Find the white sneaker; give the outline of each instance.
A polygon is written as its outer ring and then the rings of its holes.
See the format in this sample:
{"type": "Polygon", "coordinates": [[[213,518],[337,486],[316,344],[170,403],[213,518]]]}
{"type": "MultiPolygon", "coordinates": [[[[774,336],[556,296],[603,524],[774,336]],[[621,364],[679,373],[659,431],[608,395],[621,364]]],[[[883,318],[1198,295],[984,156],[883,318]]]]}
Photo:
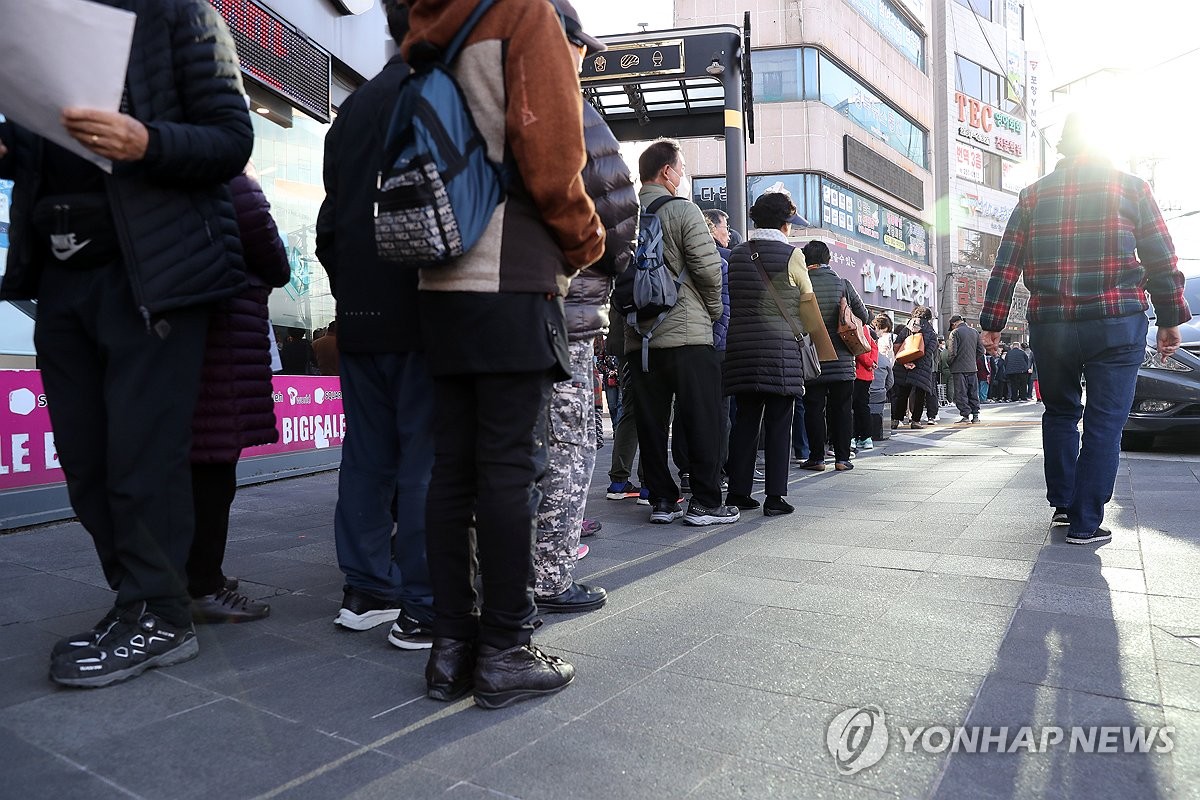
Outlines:
{"type": "Polygon", "coordinates": [[[862,439],[860,445],[860,449],[864,451],[869,451],[874,449],[873,439],[869,438],[862,439]]]}

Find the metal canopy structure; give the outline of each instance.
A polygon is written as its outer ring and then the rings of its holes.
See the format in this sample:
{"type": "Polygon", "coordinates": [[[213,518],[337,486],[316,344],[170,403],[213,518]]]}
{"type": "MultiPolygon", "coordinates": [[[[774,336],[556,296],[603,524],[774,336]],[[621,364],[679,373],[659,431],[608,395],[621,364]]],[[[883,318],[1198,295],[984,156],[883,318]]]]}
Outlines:
{"type": "Polygon", "coordinates": [[[749,64],[749,14],[743,31],[730,24],[600,37],[609,50],[586,57],[581,74],[584,97],[604,118],[619,141],[644,141],[660,137],[681,138],[715,137],[725,140],[728,205],[731,227],[746,231],[745,165],[746,138],[753,142],[753,97],[749,64]]]}

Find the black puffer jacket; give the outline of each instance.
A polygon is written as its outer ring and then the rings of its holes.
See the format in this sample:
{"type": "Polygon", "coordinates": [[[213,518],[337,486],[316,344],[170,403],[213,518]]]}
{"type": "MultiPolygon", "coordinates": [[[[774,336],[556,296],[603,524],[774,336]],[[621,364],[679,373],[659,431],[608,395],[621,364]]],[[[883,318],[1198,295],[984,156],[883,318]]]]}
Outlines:
{"type": "MultiPolygon", "coordinates": [[[[243,94],[235,46],[223,21],[209,0],[102,0],[105,4],[137,13],[122,110],[144,123],[150,135],[146,156],[137,163],[115,163],[113,174],[105,177],[106,190],[135,300],[145,318],[167,310],[213,301],[233,295],[246,285],[236,218],[226,182],[240,173],[250,157],[254,137],[243,94]]],[[[0,176],[15,180],[10,232],[11,244],[0,299],[35,298],[46,252],[34,241],[30,215],[40,192],[43,139],[11,123],[0,125],[0,136],[11,152],[0,163],[0,176]]]]}
{"type": "Polygon", "coordinates": [[[723,364],[724,394],[755,393],[798,396],[804,393],[803,366],[793,330],[781,315],[750,256],[755,249],[759,255],[758,262],[766,272],[786,309],[798,315],[800,292],[788,279],[788,264],[795,247],[782,241],[754,240],[739,245],[732,250],[729,261],[729,290],[730,310],[726,352],[723,364]]]}
{"type": "MultiPolygon", "coordinates": [[[[913,369],[907,369],[905,365],[894,365],[894,382],[898,385],[914,386],[930,393],[935,391],[934,365],[937,358],[937,334],[928,320],[921,320],[921,330],[925,344],[925,352],[921,359],[917,360],[913,369]]],[[[904,341],[912,332],[910,327],[906,324],[896,328],[894,332],[897,338],[894,344],[895,353],[899,353],[903,347],[904,341]]]]}
{"type": "Polygon", "coordinates": [[[865,306],[853,287],[826,264],[818,268],[810,268],[808,272],[829,336],[838,355],[837,361],[821,361],[822,374],[812,383],[828,383],[842,381],[853,381],[855,377],[855,359],[838,336],[840,300],[844,296],[853,314],[866,324],[869,318],[865,306]]]}
{"type": "Polygon", "coordinates": [[[583,105],[584,134],[588,159],[582,174],[586,191],[593,201],[607,234],[604,254],[596,263],[585,269],[572,279],[565,301],[565,310],[568,334],[571,341],[589,340],[605,332],[609,326],[609,304],[614,278],[629,266],[636,243],[639,208],[638,200],[628,168],[619,152],[619,144],[601,115],[586,101],[583,105]]]}

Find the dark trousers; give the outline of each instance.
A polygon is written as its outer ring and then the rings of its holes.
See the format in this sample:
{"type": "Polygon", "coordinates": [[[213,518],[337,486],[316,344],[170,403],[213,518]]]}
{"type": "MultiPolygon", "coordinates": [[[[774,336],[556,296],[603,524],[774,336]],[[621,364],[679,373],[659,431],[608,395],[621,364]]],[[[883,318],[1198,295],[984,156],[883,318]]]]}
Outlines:
{"type": "Polygon", "coordinates": [[[548,372],[448,376],[434,378],[434,424],[435,456],[426,509],[427,554],[433,589],[435,637],[474,640],[503,650],[530,641],[535,615],[533,553],[536,536],[536,514],[542,496],[538,487],[547,466],[547,407],[553,381],[548,372]],[[476,557],[482,581],[483,607],[477,610],[474,584],[476,557]]]}
{"type": "MultiPolygon", "coordinates": [[[[731,413],[731,398],[724,395],[721,399],[718,435],[718,456],[721,476],[725,474],[727,462],[729,458],[730,437],[733,423],[736,413],[731,413]]],[[[676,397],[671,439],[672,458],[679,473],[690,475],[688,448],[689,437],[682,432],[679,421],[678,406],[680,398],[676,397]]],[[[718,363],[724,362],[724,351],[717,351],[718,363]]]]}
{"type": "Polygon", "coordinates": [[[190,464],[191,426],[198,390],[210,309],[207,305],[170,311],[152,318],[150,330],[135,304],[124,267],[115,263],[91,270],[74,270],[48,264],[40,285],[35,341],[57,447],[73,509],[92,537],[108,583],[117,593],[117,606],[142,604],[174,625],[189,624],[186,564],[194,530],[190,464]]]}
{"type": "Polygon", "coordinates": [[[425,624],[432,619],[432,590],[426,556],[426,499],[434,457],[433,412],[433,385],[423,353],[341,353],[340,370],[346,425],[338,483],[338,500],[333,524],[338,561],[348,587],[397,603],[408,615],[425,624]]]}
{"type": "Polygon", "coordinates": [[[852,405],[853,417],[853,438],[860,439],[870,438],[872,430],[871,425],[870,404],[869,400],[871,381],[855,379],[853,387],[852,405]]]}
{"type": "Polygon", "coordinates": [[[805,406],[805,421],[811,460],[824,459],[828,431],[829,438],[832,442],[836,461],[850,462],[850,450],[853,384],[853,379],[833,382],[806,384],[804,400],[805,406]]]}
{"type": "Polygon", "coordinates": [[[237,485],[237,461],[225,463],[194,463],[190,469],[195,521],[195,533],[187,561],[188,592],[191,597],[200,597],[217,593],[226,582],[222,567],[228,536],[230,508],[235,496],[237,485]]]}
{"type": "MultiPolygon", "coordinates": [[[[620,388],[620,417],[615,421],[613,431],[613,449],[609,473],[610,483],[623,483],[628,481],[633,471],[634,463],[638,450],[638,438],[636,422],[636,393],[629,373],[634,367],[634,361],[624,357],[619,357],[620,388]]],[[[644,482],[642,465],[639,461],[638,468],[639,479],[644,482]]]]}
{"type": "Polygon", "coordinates": [[[651,501],[662,500],[675,501],[680,495],[678,486],[668,464],[668,430],[673,400],[677,399],[677,430],[687,437],[687,454],[693,498],[697,504],[709,509],[721,506],[719,450],[718,440],[723,428],[721,420],[721,374],[718,354],[711,345],[654,349],[649,350],[649,371],[644,373],[636,363],[631,370],[635,390],[636,420],[643,467],[651,501]]]}
{"type": "Polygon", "coordinates": [[[731,493],[750,496],[753,486],[753,472],[756,459],[760,426],[765,428],[764,448],[765,452],[766,492],[767,496],[783,496],[787,494],[791,424],[795,400],[795,396],[752,393],[736,394],[736,418],[730,439],[729,454],[729,484],[731,493]]]}
{"type": "Polygon", "coordinates": [[[792,439],[793,453],[796,458],[803,460],[807,460],[811,457],[806,430],[804,402],[803,397],[795,397],[792,427],[792,439]]]}
{"type": "Polygon", "coordinates": [[[979,395],[980,397],[979,381],[976,373],[954,373],[955,393],[954,398],[957,409],[962,416],[978,415],[980,410],[979,395]]]}
{"type": "Polygon", "coordinates": [[[1030,399],[1030,374],[1026,372],[1007,374],[1007,383],[1009,387],[1009,395],[1011,400],[1026,400],[1030,399]]]}
{"type": "Polygon", "coordinates": [[[921,410],[926,406],[927,394],[925,389],[912,385],[896,383],[893,389],[892,419],[898,421],[904,418],[906,410],[910,411],[913,423],[920,420],[921,410]]]}

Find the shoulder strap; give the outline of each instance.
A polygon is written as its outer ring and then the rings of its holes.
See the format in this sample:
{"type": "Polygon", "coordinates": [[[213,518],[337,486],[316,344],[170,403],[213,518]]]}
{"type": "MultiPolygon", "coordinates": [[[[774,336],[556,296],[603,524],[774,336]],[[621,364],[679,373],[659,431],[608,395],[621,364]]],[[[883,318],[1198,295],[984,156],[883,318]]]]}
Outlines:
{"type": "Polygon", "coordinates": [[[442,53],[442,63],[449,64],[453,62],[468,36],[485,13],[495,4],[498,0],[482,0],[468,17],[442,53]]]}
{"type": "Polygon", "coordinates": [[[686,199],[672,195],[663,197],[659,197],[652,201],[646,208],[646,213],[651,214],[656,214],[661,207],[672,200],[679,200],[686,199]]]}
{"type": "Polygon", "coordinates": [[[772,298],[781,315],[788,324],[797,340],[801,340],[805,334],[803,330],[795,319],[786,309],[775,287],[759,261],[759,254],[753,240],[748,240],[747,244],[751,255],[751,261],[757,270],[768,292],[772,298]]]}

